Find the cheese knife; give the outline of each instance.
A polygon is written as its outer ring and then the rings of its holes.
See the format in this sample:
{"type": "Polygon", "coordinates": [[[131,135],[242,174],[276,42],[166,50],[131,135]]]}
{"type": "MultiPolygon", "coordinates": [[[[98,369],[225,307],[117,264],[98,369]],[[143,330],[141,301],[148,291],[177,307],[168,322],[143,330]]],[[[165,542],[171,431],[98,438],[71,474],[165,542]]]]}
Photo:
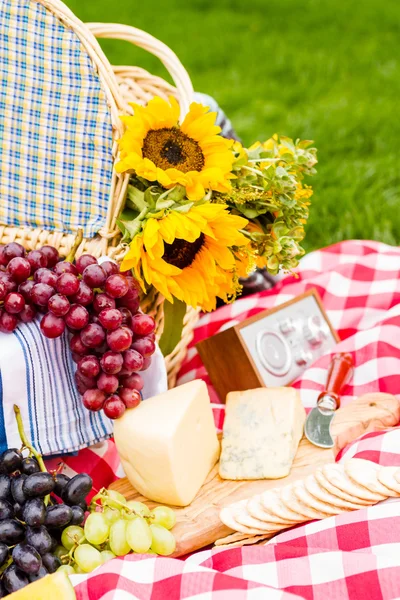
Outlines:
{"type": "Polygon", "coordinates": [[[305,424],[304,429],[305,435],[310,442],[315,445],[322,448],[331,448],[335,445],[330,432],[330,426],[336,410],[340,407],[340,392],[352,376],[353,368],[353,360],[351,354],[345,353],[339,353],[333,356],[328,372],[327,379],[326,388],[318,397],[317,404],[308,415],[305,424]]]}

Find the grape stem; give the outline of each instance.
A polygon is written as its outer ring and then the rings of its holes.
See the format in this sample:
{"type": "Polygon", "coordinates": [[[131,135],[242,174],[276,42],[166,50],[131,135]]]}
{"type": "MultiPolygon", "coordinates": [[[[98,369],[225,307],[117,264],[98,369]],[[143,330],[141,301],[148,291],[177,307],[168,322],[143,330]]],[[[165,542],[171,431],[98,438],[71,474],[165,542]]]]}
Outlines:
{"type": "Polygon", "coordinates": [[[70,251],[65,260],[66,262],[70,262],[71,263],[74,261],[76,253],[79,247],[83,240],[83,228],[78,228],[74,243],[70,251]]]}
{"type": "MultiPolygon", "coordinates": [[[[110,508],[113,508],[107,503],[108,493],[108,492],[106,488],[102,488],[98,493],[97,495],[93,497],[91,503],[97,506],[96,501],[99,499],[104,500],[106,505],[110,508]]],[[[120,505],[123,510],[128,514],[133,514],[137,516],[142,516],[142,515],[133,509],[130,508],[118,500],[112,498],[112,502],[117,504],[120,505]]],[[[146,518],[151,518],[149,517],[143,517],[146,518]]]]}

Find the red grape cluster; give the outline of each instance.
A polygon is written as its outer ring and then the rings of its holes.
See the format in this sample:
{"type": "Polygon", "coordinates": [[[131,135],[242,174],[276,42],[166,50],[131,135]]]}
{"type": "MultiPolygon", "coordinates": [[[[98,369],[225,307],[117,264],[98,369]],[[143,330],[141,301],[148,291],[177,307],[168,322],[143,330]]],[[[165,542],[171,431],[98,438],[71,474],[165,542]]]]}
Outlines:
{"type": "Polygon", "coordinates": [[[20,244],[13,242],[0,248],[0,332],[12,332],[20,321],[27,323],[33,320],[37,313],[44,313],[40,326],[43,335],[49,338],[56,338],[62,335],[67,328],[72,334],[70,345],[73,359],[77,364],[75,379],[85,407],[93,411],[103,410],[110,419],[119,418],[127,408],[133,408],[139,404],[143,381],[139,373],[149,367],[155,348],[155,323],[152,317],[139,312],[139,293],[134,277],[120,273],[118,265],[108,260],[99,265],[96,258],[87,254],[80,256],[74,263],[60,259],[58,251],[49,245],[27,253],[20,244]]]}

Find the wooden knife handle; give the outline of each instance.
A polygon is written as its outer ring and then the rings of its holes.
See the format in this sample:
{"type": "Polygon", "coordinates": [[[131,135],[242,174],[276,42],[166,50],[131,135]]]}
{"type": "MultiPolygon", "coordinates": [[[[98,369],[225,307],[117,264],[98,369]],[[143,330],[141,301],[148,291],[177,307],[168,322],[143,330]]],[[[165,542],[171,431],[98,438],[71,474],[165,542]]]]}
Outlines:
{"type": "Polygon", "coordinates": [[[352,355],[348,353],[337,353],[332,359],[329,369],[327,378],[326,389],[319,395],[318,402],[325,396],[329,396],[334,398],[336,402],[336,408],[340,408],[340,392],[351,376],[354,365],[352,355]]]}

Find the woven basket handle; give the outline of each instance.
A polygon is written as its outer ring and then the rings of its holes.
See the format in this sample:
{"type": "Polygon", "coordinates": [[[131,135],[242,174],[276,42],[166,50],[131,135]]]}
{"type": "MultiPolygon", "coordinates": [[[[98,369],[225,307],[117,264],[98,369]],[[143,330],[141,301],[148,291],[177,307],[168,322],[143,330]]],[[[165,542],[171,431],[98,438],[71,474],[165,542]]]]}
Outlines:
{"type": "Polygon", "coordinates": [[[104,38],[125,40],[148,51],[159,58],[170,74],[177,88],[181,110],[181,120],[185,116],[193,99],[193,87],[189,75],[174,52],[168,46],[151,35],[139,29],[130,26],[118,24],[96,23],[86,23],[87,26],[96,38],[104,38]]]}

